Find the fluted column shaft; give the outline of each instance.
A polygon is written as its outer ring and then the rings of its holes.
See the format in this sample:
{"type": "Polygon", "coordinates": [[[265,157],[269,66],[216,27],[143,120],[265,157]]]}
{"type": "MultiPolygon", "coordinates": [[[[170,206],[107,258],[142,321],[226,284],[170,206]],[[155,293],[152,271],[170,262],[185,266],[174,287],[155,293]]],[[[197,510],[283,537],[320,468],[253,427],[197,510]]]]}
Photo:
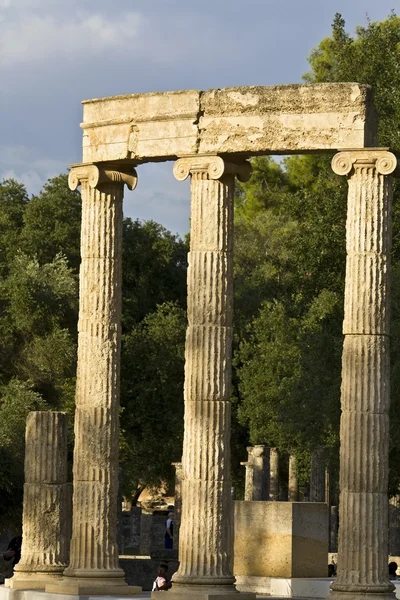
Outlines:
{"type": "Polygon", "coordinates": [[[182,466],[182,511],[179,554],[180,566],[174,577],[174,589],[191,584],[214,586],[233,586],[232,564],[233,560],[232,514],[230,460],[232,304],[233,196],[235,174],[250,175],[250,164],[244,163],[240,166],[227,163],[218,157],[194,157],[178,160],[174,167],[174,174],[179,181],[191,176],[191,225],[188,282],[188,322],[185,357],[185,399],[184,436],[182,466]]]}
{"type": "Polygon", "coordinates": [[[68,561],[70,529],[70,486],[67,482],[67,416],[64,412],[30,412],[27,418],[26,430],[24,498],[23,507],[23,539],[21,559],[15,568],[16,573],[10,583],[10,587],[24,587],[24,582],[31,587],[43,587],[46,576],[61,575],[68,561]],[[41,574],[34,578],[33,574],[41,574]]]}
{"type": "Polygon", "coordinates": [[[325,502],[326,500],[325,496],[326,488],[326,463],[324,455],[324,448],[319,448],[312,453],[311,462],[310,489],[310,502],[325,502]]]}
{"type": "Polygon", "coordinates": [[[72,169],[69,180],[71,189],[75,189],[81,182],[82,210],[80,289],[75,427],[73,517],[70,564],[63,574],[68,577],[83,578],[114,577],[124,578],[118,563],[117,528],[119,416],[119,386],[121,319],[122,206],[124,181],[132,188],[137,184],[134,172],[122,173],[107,166],[81,165],[72,169]]]}
{"type": "Polygon", "coordinates": [[[261,445],[247,447],[248,457],[248,461],[240,464],[246,468],[245,485],[245,501],[260,501],[268,499],[269,489],[269,448],[267,453],[266,450],[266,446],[261,445]]]}
{"type": "Polygon", "coordinates": [[[270,468],[269,491],[269,499],[272,501],[279,501],[279,452],[277,448],[270,448],[270,468]]]}
{"type": "Polygon", "coordinates": [[[174,530],[173,535],[174,539],[173,544],[175,548],[179,548],[179,535],[181,519],[182,501],[182,478],[183,480],[182,463],[180,462],[175,462],[171,465],[175,467],[175,478],[174,501],[174,522],[173,520],[174,530]]]}
{"type": "Polygon", "coordinates": [[[394,155],[384,150],[373,149],[340,153],[333,158],[332,167],[337,174],[348,174],[347,249],[343,353],[342,358],[340,480],[340,519],[338,557],[339,571],[330,594],[336,598],[394,597],[393,585],[389,582],[387,564],[388,461],[390,388],[389,381],[390,364],[389,357],[389,285],[390,267],[392,182],[388,175],[394,171],[397,162],[394,155]]]}
{"type": "Polygon", "coordinates": [[[291,502],[298,502],[299,498],[298,475],[297,462],[296,456],[290,454],[289,459],[289,467],[288,472],[289,470],[288,481],[288,500],[291,502]]]}

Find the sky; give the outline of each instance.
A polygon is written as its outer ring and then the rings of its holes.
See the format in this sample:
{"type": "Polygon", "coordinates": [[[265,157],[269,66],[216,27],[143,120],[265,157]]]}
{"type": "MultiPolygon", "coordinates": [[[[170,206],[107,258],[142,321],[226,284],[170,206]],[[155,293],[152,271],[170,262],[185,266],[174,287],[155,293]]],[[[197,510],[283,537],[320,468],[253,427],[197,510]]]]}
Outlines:
{"type": "MultiPolygon", "coordinates": [[[[301,82],[301,77],[308,69],[307,56],[330,31],[335,12],[340,12],[345,19],[347,32],[353,34],[356,26],[387,18],[391,10],[398,8],[398,0],[227,0],[70,0],[0,0],[0,179],[13,177],[25,184],[29,195],[38,193],[47,179],[67,171],[68,165],[81,161],[81,100],[122,94],[185,89],[202,89],[247,85],[274,85],[301,82]]],[[[155,220],[174,233],[183,235],[188,231],[190,200],[188,182],[177,182],[172,175],[173,162],[138,166],[138,186],[134,192],[125,191],[124,214],[132,219],[155,220]]]]}

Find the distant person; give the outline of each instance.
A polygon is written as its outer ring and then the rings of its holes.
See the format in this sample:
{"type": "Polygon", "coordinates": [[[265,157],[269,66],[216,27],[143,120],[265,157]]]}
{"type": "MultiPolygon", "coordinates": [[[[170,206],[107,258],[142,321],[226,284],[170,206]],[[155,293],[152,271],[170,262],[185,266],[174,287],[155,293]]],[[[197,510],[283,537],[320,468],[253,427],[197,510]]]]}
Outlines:
{"type": "Polygon", "coordinates": [[[172,585],[168,578],[168,565],[163,563],[158,567],[157,576],[153,584],[152,591],[166,591],[172,587],[172,585]]]}
{"type": "Polygon", "coordinates": [[[22,536],[17,536],[12,538],[8,545],[7,551],[3,553],[3,559],[6,561],[12,561],[13,571],[15,566],[20,560],[21,556],[22,536]]]}
{"type": "Polygon", "coordinates": [[[394,562],[390,562],[388,566],[389,572],[389,577],[391,580],[395,580],[397,579],[397,575],[396,572],[398,567],[397,563],[393,561],[394,562]]]}
{"type": "Polygon", "coordinates": [[[336,571],[335,564],[331,563],[329,564],[328,565],[328,577],[335,577],[336,575],[336,571]]]}
{"type": "Polygon", "coordinates": [[[173,549],[173,523],[174,513],[170,512],[166,521],[165,526],[165,549],[173,549]]]}

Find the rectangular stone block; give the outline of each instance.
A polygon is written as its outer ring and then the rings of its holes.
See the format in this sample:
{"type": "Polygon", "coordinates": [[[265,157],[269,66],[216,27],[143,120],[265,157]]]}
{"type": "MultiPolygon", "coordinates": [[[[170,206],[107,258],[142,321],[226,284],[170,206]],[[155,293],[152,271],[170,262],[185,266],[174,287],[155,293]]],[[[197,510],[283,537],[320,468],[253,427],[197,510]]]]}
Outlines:
{"type": "Polygon", "coordinates": [[[91,100],[83,102],[84,110],[83,120],[84,140],[83,158],[84,162],[113,160],[137,157],[161,159],[165,156],[196,153],[198,131],[197,124],[199,109],[199,90],[185,90],[181,91],[138,94],[91,100]]]}
{"type": "Polygon", "coordinates": [[[308,577],[325,577],[327,573],[328,539],[328,506],[323,503],[260,502],[262,501],[251,502],[235,501],[234,536],[234,576],[280,577],[291,578],[308,577]]]}
{"type": "Polygon", "coordinates": [[[281,153],[300,152],[314,150],[334,150],[340,148],[370,145],[376,141],[376,121],[373,113],[371,92],[367,87],[356,84],[337,84],[285,85],[269,87],[246,87],[211,90],[202,94],[201,101],[201,117],[199,121],[200,140],[198,153],[240,153],[255,154],[269,152],[281,153]]]}
{"type": "Polygon", "coordinates": [[[247,157],[256,154],[307,152],[369,147],[377,144],[377,124],[370,87],[355,83],[329,83],[319,84],[239,87],[209,90],[205,92],[194,90],[129,95],[89,100],[83,103],[83,162],[130,160],[141,162],[168,160],[195,154],[240,154],[247,157]]]}

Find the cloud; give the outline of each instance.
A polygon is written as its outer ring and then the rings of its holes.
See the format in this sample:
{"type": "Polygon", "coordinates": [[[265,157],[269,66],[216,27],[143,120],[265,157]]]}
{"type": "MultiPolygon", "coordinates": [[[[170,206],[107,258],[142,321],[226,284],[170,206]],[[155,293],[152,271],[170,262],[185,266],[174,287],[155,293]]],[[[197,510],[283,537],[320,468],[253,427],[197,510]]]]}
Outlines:
{"type": "MultiPolygon", "coordinates": [[[[18,64],[37,62],[58,57],[64,60],[68,57],[78,59],[92,58],[116,50],[124,50],[131,45],[137,34],[141,21],[140,15],[135,12],[128,12],[111,17],[96,13],[79,13],[74,16],[58,14],[46,14],[42,16],[29,13],[23,16],[16,14],[4,17],[0,24],[0,66],[11,68],[18,64]]],[[[0,0],[4,5],[8,0],[0,0]]]]}
{"type": "Polygon", "coordinates": [[[13,178],[24,184],[29,194],[37,194],[43,186],[44,182],[48,179],[66,171],[66,164],[62,161],[41,155],[37,148],[24,146],[11,146],[0,146],[0,180],[13,178]]]}
{"type": "Polygon", "coordinates": [[[190,196],[189,181],[179,182],[173,177],[173,162],[139,165],[136,170],[138,174],[138,185],[132,193],[125,189],[124,198],[124,215],[133,219],[146,220],[153,220],[162,224],[173,233],[178,233],[182,238],[189,230],[190,196]]]}

